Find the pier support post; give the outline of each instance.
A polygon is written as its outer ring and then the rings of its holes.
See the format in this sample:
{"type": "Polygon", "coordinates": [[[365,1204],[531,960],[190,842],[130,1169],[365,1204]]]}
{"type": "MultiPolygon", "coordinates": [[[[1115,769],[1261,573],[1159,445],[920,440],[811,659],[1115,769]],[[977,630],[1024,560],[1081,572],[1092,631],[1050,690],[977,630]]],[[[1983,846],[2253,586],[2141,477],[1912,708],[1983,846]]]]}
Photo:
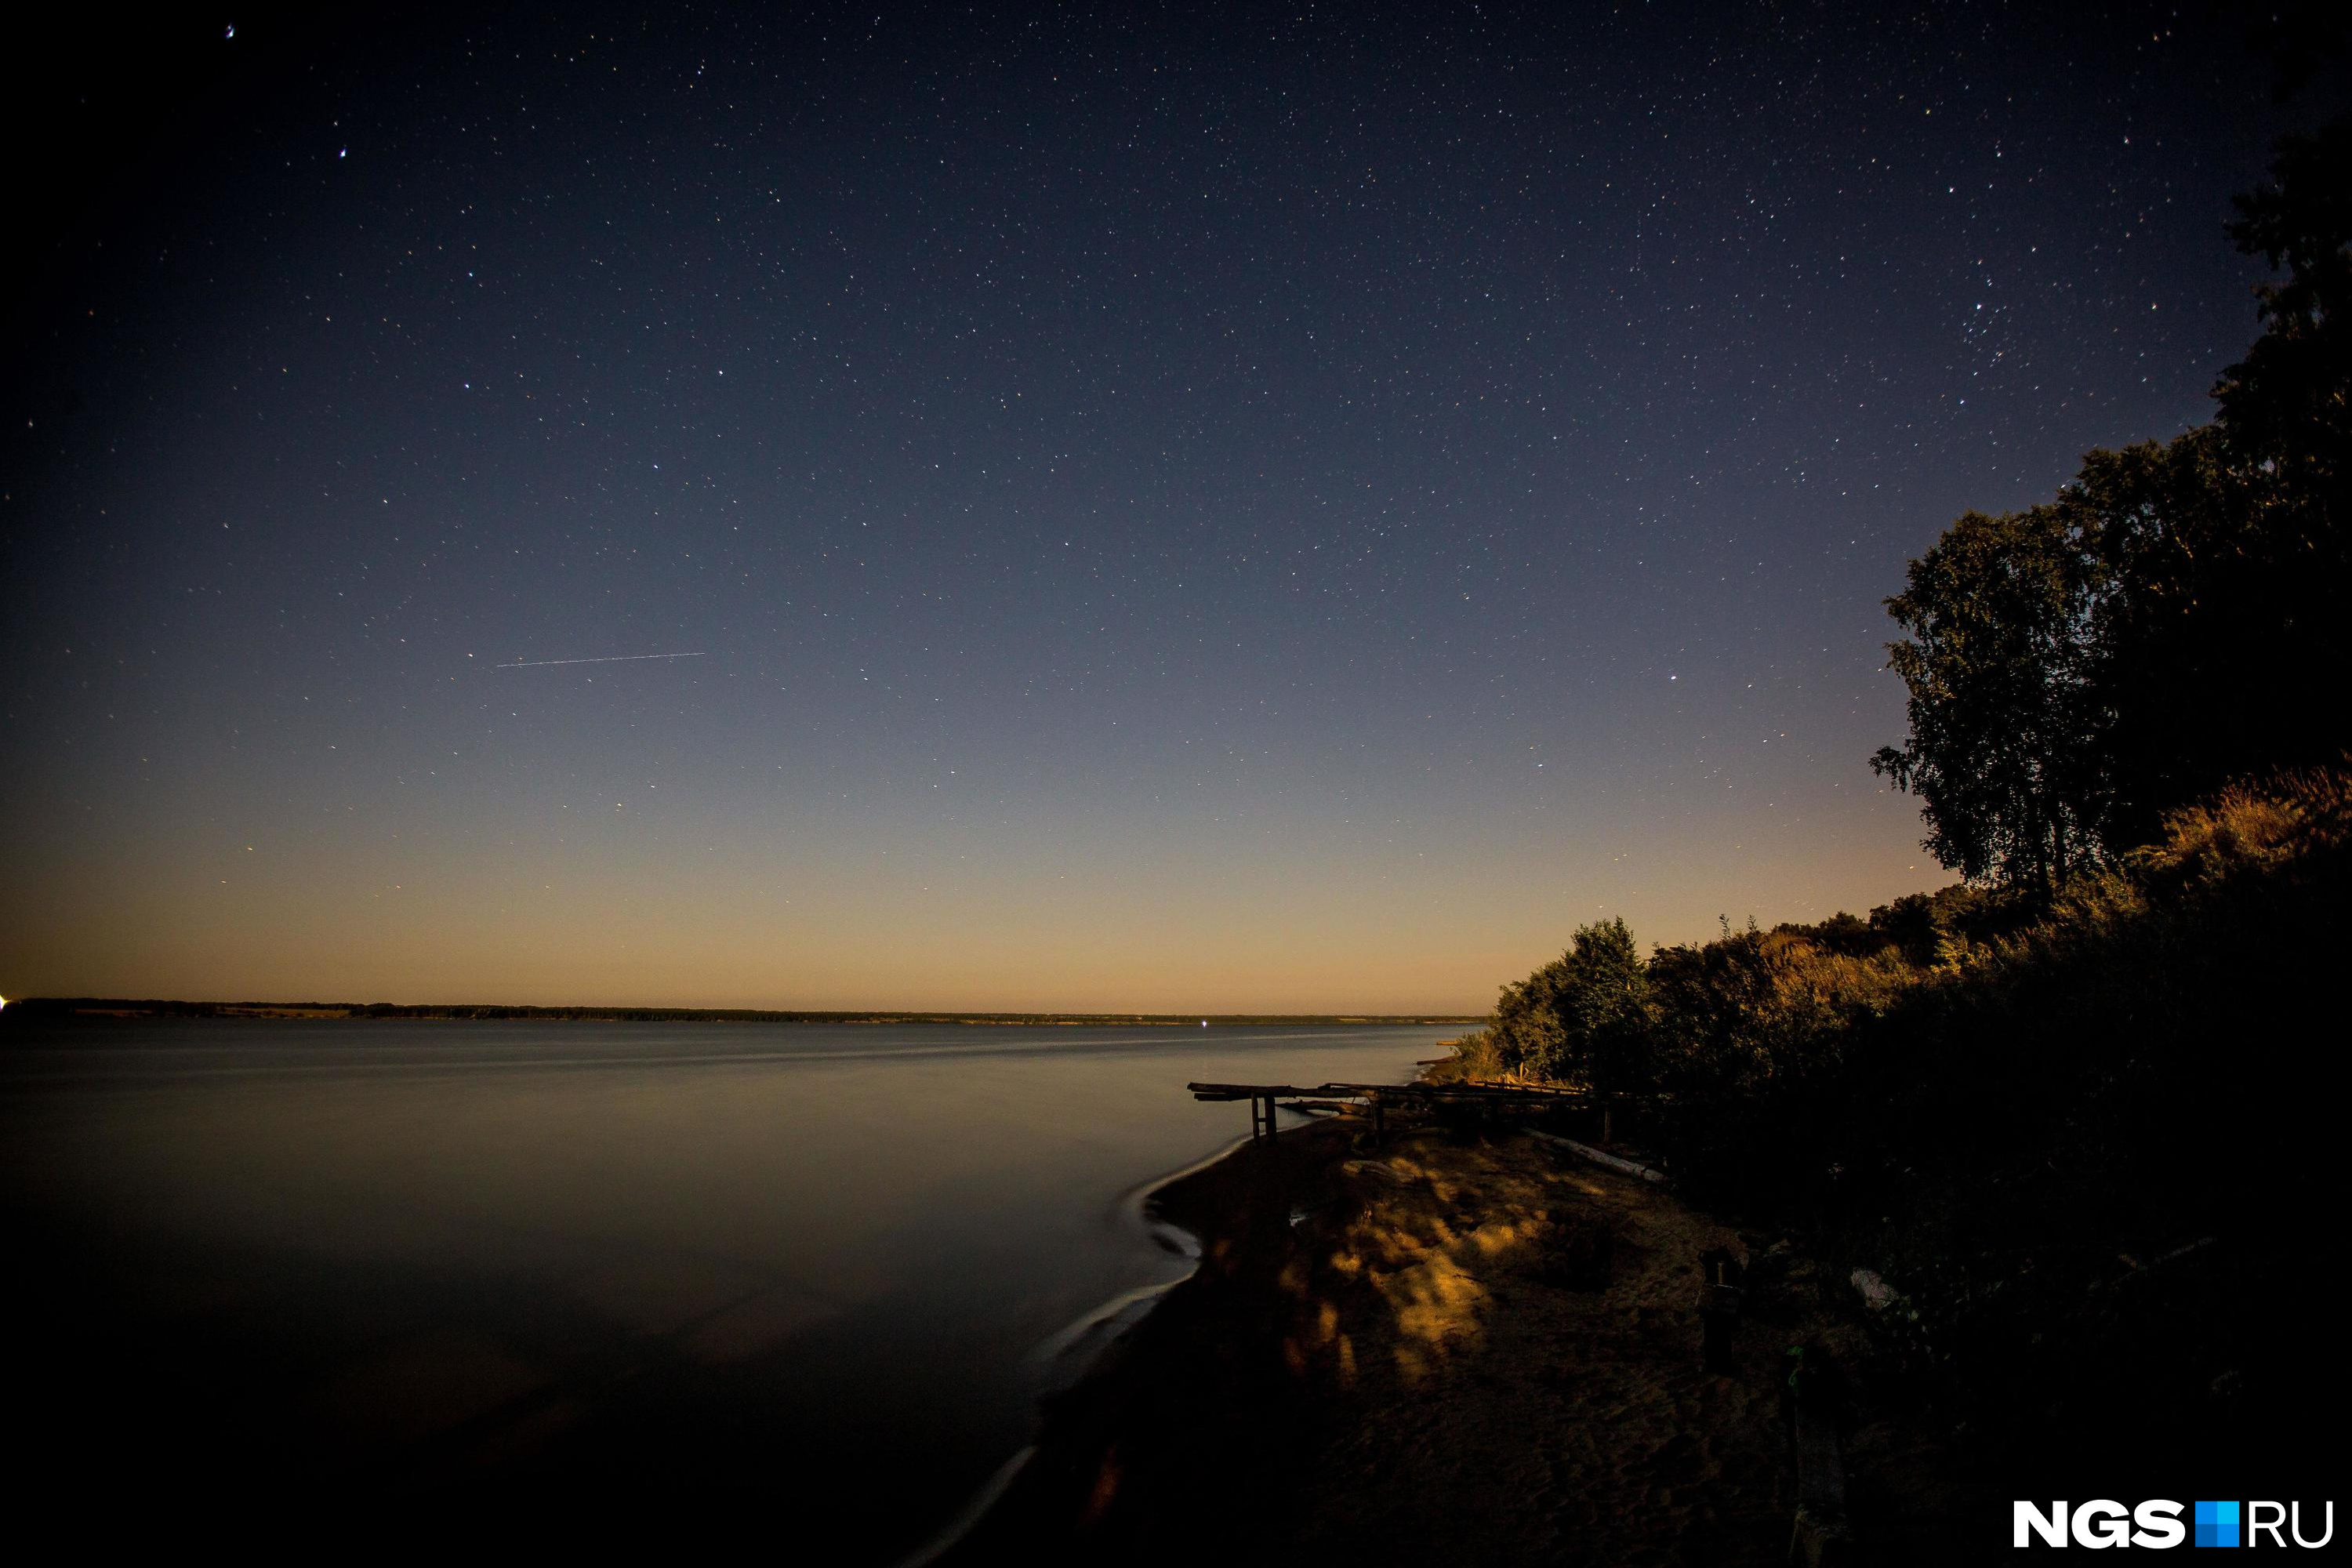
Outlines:
{"type": "Polygon", "coordinates": [[[1730,1249],[1718,1246],[1701,1253],[1699,1262],[1703,1278],[1698,1304],[1702,1328],[1702,1365],[1710,1373],[1733,1373],[1738,1370],[1733,1342],[1743,1316],[1745,1264],[1730,1249]]]}
{"type": "Polygon", "coordinates": [[[1791,1568],[1845,1568],[1855,1561],[1855,1546],[1846,1510],[1846,1482],[1839,1423],[1844,1410],[1842,1384],[1832,1365],[1801,1355],[1790,1383],[1793,1395],[1790,1434],[1798,1477],[1799,1497],[1788,1556],[1791,1568]]]}

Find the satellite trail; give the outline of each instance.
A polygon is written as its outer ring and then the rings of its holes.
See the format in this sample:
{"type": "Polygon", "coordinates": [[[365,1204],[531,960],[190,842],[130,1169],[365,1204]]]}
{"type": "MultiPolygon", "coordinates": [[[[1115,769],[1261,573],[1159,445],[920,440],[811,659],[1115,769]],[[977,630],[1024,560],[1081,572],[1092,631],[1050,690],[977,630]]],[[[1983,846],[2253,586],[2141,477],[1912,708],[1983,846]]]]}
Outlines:
{"type": "Polygon", "coordinates": [[[663,653],[630,656],[610,656],[594,658],[554,659],[502,663],[494,667],[500,669],[610,662],[668,659],[705,657],[703,652],[663,653]]]}

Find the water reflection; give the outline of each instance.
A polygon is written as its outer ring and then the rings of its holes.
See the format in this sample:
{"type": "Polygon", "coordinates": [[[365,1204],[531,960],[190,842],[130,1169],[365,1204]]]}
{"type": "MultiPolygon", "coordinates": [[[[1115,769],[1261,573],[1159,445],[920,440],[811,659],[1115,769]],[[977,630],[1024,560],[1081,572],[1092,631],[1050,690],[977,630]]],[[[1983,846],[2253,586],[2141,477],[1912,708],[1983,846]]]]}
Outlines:
{"type": "Polygon", "coordinates": [[[1438,1028],[1192,1031],[700,1026],[177,1023],[92,1026],[17,1045],[4,1056],[6,1209],[27,1287],[7,1310],[32,1371],[28,1411],[57,1458],[37,1485],[81,1488],[91,1450],[186,1516],[268,1480],[270,1522],[383,1503],[412,1523],[613,1538],[793,1516],[858,1544],[845,1560],[884,1562],[933,1532],[1026,1439],[1034,1396],[1068,1362],[1037,1350],[1108,1302],[1139,1300],[1187,1268],[1118,1200],[1246,1130],[1238,1107],[1192,1102],[1185,1080],[1396,1080],[1430,1051],[1438,1028]]]}

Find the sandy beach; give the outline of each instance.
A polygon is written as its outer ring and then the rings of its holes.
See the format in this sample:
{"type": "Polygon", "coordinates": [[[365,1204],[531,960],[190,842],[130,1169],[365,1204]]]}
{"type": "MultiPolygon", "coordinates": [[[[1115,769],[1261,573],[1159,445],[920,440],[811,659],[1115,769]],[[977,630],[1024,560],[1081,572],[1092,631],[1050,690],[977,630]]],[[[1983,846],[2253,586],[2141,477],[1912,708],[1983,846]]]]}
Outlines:
{"type": "MultiPolygon", "coordinates": [[[[1198,1560],[1404,1563],[1775,1563],[1788,1561],[1795,1489],[1781,1399],[1786,1348],[1807,1342],[1857,1367],[1869,1359],[1860,1310],[1800,1262],[1752,1297],[1727,1375],[1700,1368],[1700,1253],[1759,1247],[1653,1186],[1580,1163],[1523,1133],[1403,1127],[1370,1149],[1360,1122],[1343,1118],[1248,1146],[1160,1191],[1157,1212],[1202,1238],[1202,1266],[1046,1409],[1036,1455],[998,1505],[946,1560],[974,1563],[1013,1552],[1058,1563],[1198,1560]]],[[[1934,1441],[1874,1410],[1861,1381],[1846,1443],[1853,1526],[1869,1561],[1957,1561],[1943,1524],[1965,1501],[1934,1441]]]]}

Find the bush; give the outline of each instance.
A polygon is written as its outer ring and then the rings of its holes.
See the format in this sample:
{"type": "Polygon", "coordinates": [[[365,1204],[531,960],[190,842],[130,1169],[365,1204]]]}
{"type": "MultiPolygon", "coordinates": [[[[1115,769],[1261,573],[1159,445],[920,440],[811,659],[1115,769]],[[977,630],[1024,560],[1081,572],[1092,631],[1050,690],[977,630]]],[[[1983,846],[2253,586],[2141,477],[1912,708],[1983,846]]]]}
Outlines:
{"type": "MultiPolygon", "coordinates": [[[[1625,994],[1641,996],[1639,1057],[1657,1090],[1642,1133],[1694,1196],[1753,1225],[1799,1232],[1833,1263],[1874,1268],[1905,1291],[1954,1415],[2016,1441],[2072,1429],[2049,1416],[2053,1390],[2104,1431],[2243,1441],[2310,1372],[2287,1364],[2278,1310],[2317,1299],[2281,1284],[2308,1273],[2310,1195],[2323,1191],[2320,1083],[2342,1030],[2333,1017],[2352,889],[2352,778],[2333,770],[2234,788],[2169,816],[2158,843],[2065,881],[2044,909],[1965,889],[1913,896],[1858,919],[1725,932],[1711,943],[1656,949],[1625,994]],[[2242,1287],[2134,1290],[2122,1305],[2102,1292],[2141,1263],[2210,1238],[2225,1262],[2173,1265],[2177,1276],[2225,1266],[2242,1287]],[[2153,1373],[2117,1359],[2161,1342],[2169,1347],[2153,1373]],[[2215,1421],[2209,1391],[2227,1387],[2240,1418],[2215,1421]]],[[[1474,1050],[1499,1058],[1507,1042],[1558,1042],[1549,1057],[1518,1044],[1517,1071],[1580,1082],[1591,1058],[1569,1049],[1580,971],[1571,953],[1506,993],[1523,1011],[1491,1024],[1474,1050]]]]}

